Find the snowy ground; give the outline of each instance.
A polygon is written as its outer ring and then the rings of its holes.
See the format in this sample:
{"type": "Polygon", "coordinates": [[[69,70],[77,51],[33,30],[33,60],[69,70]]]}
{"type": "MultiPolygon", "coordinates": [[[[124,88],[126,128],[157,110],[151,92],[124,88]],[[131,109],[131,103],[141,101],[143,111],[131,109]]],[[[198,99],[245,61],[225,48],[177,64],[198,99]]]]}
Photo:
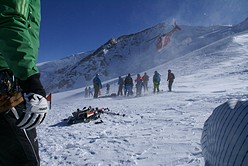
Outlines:
{"type": "MultiPolygon", "coordinates": [[[[248,34],[246,33],[214,44],[195,52],[189,54],[148,71],[150,78],[155,70],[162,74],[161,88],[164,92],[157,94],[152,94],[152,83],[150,82],[149,95],[145,95],[141,97],[127,97],[105,98],[94,99],[92,98],[85,98],[82,92],[84,88],[71,91],[54,94],[52,108],[43,124],[38,129],[40,147],[41,165],[57,166],[110,165],[128,165],[151,166],[155,165],[172,166],[204,166],[204,161],[201,154],[200,140],[203,124],[215,107],[231,98],[247,98],[248,82],[248,34]],[[77,124],[70,126],[65,126],[61,120],[70,116],[73,111],[84,106],[101,107],[106,107],[110,108],[112,112],[123,113],[127,115],[125,117],[119,116],[113,116],[105,114],[101,116],[103,123],[99,124],[94,124],[94,122],[77,124]],[[175,75],[176,79],[173,88],[174,92],[167,92],[166,74],[169,67],[175,75]]],[[[118,91],[116,85],[111,85],[112,90],[118,91]]]]}

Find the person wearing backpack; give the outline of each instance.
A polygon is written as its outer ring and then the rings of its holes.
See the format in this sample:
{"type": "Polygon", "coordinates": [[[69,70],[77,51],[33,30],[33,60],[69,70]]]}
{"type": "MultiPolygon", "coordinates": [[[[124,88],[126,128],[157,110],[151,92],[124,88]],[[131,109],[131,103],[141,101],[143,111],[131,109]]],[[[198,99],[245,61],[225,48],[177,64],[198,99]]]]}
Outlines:
{"type": "Polygon", "coordinates": [[[153,82],[154,88],[153,92],[156,93],[156,91],[159,92],[160,91],[159,88],[161,77],[160,79],[161,75],[156,71],[155,70],[153,77],[153,82]]]}
{"type": "Polygon", "coordinates": [[[99,74],[96,74],[96,75],[93,80],[94,94],[94,98],[98,98],[99,92],[100,94],[100,89],[102,88],[102,84],[100,78],[99,79],[99,74]]]}
{"type": "Polygon", "coordinates": [[[126,76],[126,77],[124,81],[125,90],[124,93],[125,96],[128,96],[133,94],[132,90],[133,86],[133,80],[130,73],[126,76]]]}
{"type": "Polygon", "coordinates": [[[168,88],[170,93],[172,90],[172,85],[174,81],[175,77],[175,76],[171,71],[169,68],[168,73],[167,79],[168,83],[168,88]]]}

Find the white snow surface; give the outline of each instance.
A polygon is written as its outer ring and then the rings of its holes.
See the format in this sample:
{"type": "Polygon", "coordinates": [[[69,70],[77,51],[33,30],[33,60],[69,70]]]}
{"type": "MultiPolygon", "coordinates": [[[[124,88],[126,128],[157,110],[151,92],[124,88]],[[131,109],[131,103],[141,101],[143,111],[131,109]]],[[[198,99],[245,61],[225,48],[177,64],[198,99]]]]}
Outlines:
{"type": "MultiPolygon", "coordinates": [[[[91,166],[104,166],[108,165],[115,166],[130,166],[134,165],[145,166],[204,166],[204,160],[201,153],[200,141],[204,122],[209,116],[215,107],[228,100],[233,98],[240,99],[247,99],[248,81],[248,32],[246,31],[208,45],[198,50],[167,62],[161,65],[146,71],[150,77],[148,94],[144,94],[140,97],[125,97],[101,98],[95,99],[91,98],[85,98],[83,93],[84,87],[77,89],[53,94],[52,99],[52,108],[49,112],[45,120],[37,129],[40,149],[41,166],[82,166],[86,165],[91,166]],[[101,119],[104,123],[94,124],[98,120],[87,123],[78,123],[67,127],[62,120],[69,117],[78,108],[82,108],[86,106],[99,107],[108,107],[112,112],[125,114],[125,117],[102,114],[101,119]],[[160,88],[162,92],[158,94],[152,94],[152,75],[156,69],[162,76],[160,88]],[[168,68],[172,70],[176,77],[173,86],[173,92],[168,92],[166,77],[168,68]]],[[[112,94],[117,92],[117,86],[116,82],[110,80],[111,84],[110,90],[112,94]]],[[[102,90],[103,95],[105,92],[105,86],[102,90]]]]}

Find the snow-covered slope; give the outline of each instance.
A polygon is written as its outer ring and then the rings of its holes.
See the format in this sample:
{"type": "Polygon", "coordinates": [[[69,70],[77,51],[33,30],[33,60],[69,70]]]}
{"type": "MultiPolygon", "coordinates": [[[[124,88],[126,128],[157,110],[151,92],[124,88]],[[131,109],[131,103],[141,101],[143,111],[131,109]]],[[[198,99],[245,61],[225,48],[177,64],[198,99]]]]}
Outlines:
{"type": "Polygon", "coordinates": [[[69,87],[68,81],[61,79],[61,75],[63,75],[69,70],[83,58],[87,57],[88,55],[92,53],[92,51],[88,51],[90,52],[74,54],[68,57],[58,60],[53,61],[45,62],[38,64],[38,68],[40,69],[41,75],[41,79],[43,83],[45,88],[48,92],[52,92],[56,91],[60,89],[60,90],[68,88],[71,89],[71,87],[69,87]]]}
{"type": "Polygon", "coordinates": [[[161,23],[155,26],[134,34],[126,35],[120,37],[116,39],[111,39],[94,51],[75,57],[71,57],[65,60],[61,60],[44,64],[39,66],[42,76],[42,80],[47,91],[50,92],[55,92],[62,91],[88,86],[92,84],[92,79],[96,73],[100,74],[101,80],[107,80],[116,78],[120,75],[125,75],[129,73],[135,74],[162,64],[171,60],[185,55],[193,51],[198,50],[220,40],[224,39],[233,35],[244,31],[248,29],[248,20],[245,21],[235,26],[222,26],[200,27],[185,26],[181,25],[182,31],[177,31],[172,35],[170,43],[162,51],[158,52],[156,48],[157,39],[159,35],[165,34],[174,28],[169,24],[165,23],[161,23]],[[72,61],[68,59],[73,59],[72,61]]]}
{"type": "MultiPolygon", "coordinates": [[[[57,166],[60,165],[66,166],[101,165],[149,166],[153,165],[174,166],[204,166],[204,161],[201,154],[200,140],[204,121],[206,120],[216,106],[231,98],[248,99],[247,90],[248,92],[248,31],[243,31],[242,33],[229,35],[229,27],[220,27],[214,31],[210,30],[206,34],[206,28],[202,28],[182,27],[192,34],[183,36],[192,37],[192,42],[187,45],[180,45],[178,52],[183,51],[183,56],[179,55],[171,60],[165,61],[169,49],[165,51],[162,55],[157,54],[152,56],[161,56],[164,61],[161,65],[143,71],[132,66],[135,64],[135,58],[129,55],[132,72],[147,72],[150,78],[156,69],[162,76],[161,88],[165,93],[155,94],[152,93],[152,81],[149,82],[149,94],[141,97],[127,97],[105,98],[94,99],[92,98],[84,98],[83,92],[84,88],[58,93],[53,95],[53,105],[51,110],[42,125],[38,127],[38,135],[40,147],[41,161],[41,165],[57,166]],[[118,116],[102,115],[103,124],[94,124],[94,122],[77,124],[70,126],[66,126],[61,120],[70,116],[73,111],[84,106],[103,107],[108,107],[114,112],[123,113],[127,115],[126,117],[118,116]],[[176,77],[173,87],[173,92],[167,92],[167,83],[166,81],[167,71],[170,68],[176,77]],[[193,48],[185,53],[182,47],[193,48]],[[202,46],[197,49],[197,44],[193,42],[198,41],[202,46]],[[193,28],[197,35],[193,35],[193,28]],[[220,38],[214,37],[220,35],[220,38]]],[[[116,83],[111,83],[111,92],[117,92],[117,87],[116,83]]],[[[184,35],[178,35],[184,31],[175,35],[173,40],[176,41],[184,35]]]]}

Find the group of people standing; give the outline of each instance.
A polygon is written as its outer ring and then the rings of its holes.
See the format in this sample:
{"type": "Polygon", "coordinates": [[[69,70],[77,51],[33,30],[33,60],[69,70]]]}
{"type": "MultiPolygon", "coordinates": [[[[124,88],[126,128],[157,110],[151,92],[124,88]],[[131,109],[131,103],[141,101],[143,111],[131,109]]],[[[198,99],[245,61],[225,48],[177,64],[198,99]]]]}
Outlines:
{"type": "Polygon", "coordinates": [[[85,92],[84,90],[85,94],[85,97],[89,97],[93,96],[93,89],[90,87],[85,87],[85,92]]]}
{"type": "MultiPolygon", "coordinates": [[[[161,75],[156,71],[154,72],[153,81],[154,87],[153,92],[156,93],[154,92],[158,92],[161,90],[159,89],[161,78],[160,79],[161,75]]],[[[167,77],[168,85],[168,89],[170,93],[172,90],[172,85],[174,81],[175,77],[174,72],[173,74],[169,68],[167,77]]]]}
{"type": "MultiPolygon", "coordinates": [[[[144,93],[148,92],[148,87],[149,77],[146,72],[145,72],[143,76],[142,76],[139,74],[137,74],[136,78],[133,82],[133,79],[130,73],[124,78],[120,76],[118,78],[118,90],[117,95],[120,96],[129,96],[134,94],[134,86],[135,84],[136,92],[136,96],[140,96],[142,93],[142,88],[144,91],[144,93]]],[[[93,80],[94,94],[93,96],[93,93],[90,87],[85,89],[85,97],[87,97],[91,95],[95,98],[99,98],[98,97],[100,93],[100,89],[102,89],[102,84],[98,74],[97,73],[93,80]]],[[[159,71],[155,71],[153,77],[153,93],[157,93],[160,92],[160,87],[159,89],[161,79],[161,75],[157,72],[159,71]]],[[[172,91],[172,85],[175,78],[174,74],[170,71],[172,70],[168,70],[168,77],[167,75],[168,87],[169,91],[172,91]]],[[[110,85],[108,84],[106,84],[106,94],[109,94],[110,89],[110,85]]]]}
{"type": "MultiPolygon", "coordinates": [[[[132,95],[133,93],[133,89],[134,85],[133,80],[130,73],[124,78],[123,78],[120,76],[119,75],[118,82],[118,86],[119,84],[117,96],[123,95],[123,89],[124,91],[124,95],[127,96],[132,95]]],[[[136,91],[136,95],[139,96],[142,94],[142,88],[143,86],[144,92],[148,92],[148,87],[149,77],[146,72],[145,72],[143,76],[142,76],[139,74],[137,74],[137,76],[135,80],[134,80],[136,84],[135,83],[136,91]]],[[[159,92],[160,90],[159,88],[161,79],[161,75],[156,71],[155,70],[153,77],[153,93],[159,92]]],[[[167,75],[168,87],[169,91],[172,91],[172,85],[175,78],[174,74],[170,71],[172,70],[168,70],[168,77],[167,75]]]]}
{"type": "MultiPolygon", "coordinates": [[[[134,85],[133,80],[130,73],[124,78],[123,78],[120,76],[119,75],[118,82],[118,92],[117,94],[118,96],[123,95],[123,90],[125,96],[133,95],[133,87],[134,85]]],[[[140,74],[137,74],[137,76],[135,80],[136,84],[136,95],[141,95],[142,89],[143,86],[144,88],[144,92],[148,91],[148,85],[149,77],[146,72],[145,74],[144,72],[144,76],[143,74],[142,78],[140,74]]]]}

